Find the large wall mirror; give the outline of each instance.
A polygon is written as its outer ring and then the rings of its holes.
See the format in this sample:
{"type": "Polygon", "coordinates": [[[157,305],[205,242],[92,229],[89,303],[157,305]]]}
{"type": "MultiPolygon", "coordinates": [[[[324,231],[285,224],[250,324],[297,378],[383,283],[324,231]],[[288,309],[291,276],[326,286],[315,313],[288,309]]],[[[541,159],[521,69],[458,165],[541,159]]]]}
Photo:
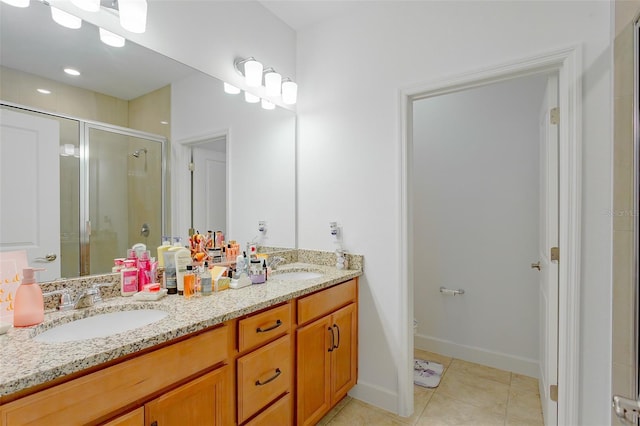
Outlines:
{"type": "Polygon", "coordinates": [[[180,237],[186,243],[189,229],[223,231],[226,237],[244,244],[253,241],[265,246],[293,248],[296,243],[295,192],[295,113],[284,109],[262,110],[259,104],[247,104],[241,95],[227,95],[219,80],[128,41],[121,47],[111,47],[100,42],[98,28],[83,21],[81,29],[67,29],[53,22],[48,5],[34,1],[29,8],[16,8],[0,2],[0,87],[3,163],[0,250],[31,249],[30,263],[51,270],[41,276],[42,280],[110,272],[114,257],[125,257],[127,248],[137,242],[146,243],[153,255],[163,236],[180,237]],[[17,150],[29,145],[28,137],[13,130],[26,116],[30,126],[42,127],[31,152],[17,150]],[[27,197],[18,188],[18,180],[11,177],[22,172],[35,177],[24,182],[32,186],[27,197]],[[54,132],[55,152],[38,149],[39,143],[54,132]],[[6,224],[18,217],[34,225],[19,231],[6,224]],[[8,207],[9,202],[23,203],[39,212],[20,215],[21,209],[8,207]],[[78,68],[80,76],[69,76],[62,71],[66,67],[78,68]],[[258,233],[258,221],[267,223],[267,233],[258,233]],[[45,247],[44,231],[53,244],[45,247]],[[43,226],[53,221],[57,226],[43,226]]]}

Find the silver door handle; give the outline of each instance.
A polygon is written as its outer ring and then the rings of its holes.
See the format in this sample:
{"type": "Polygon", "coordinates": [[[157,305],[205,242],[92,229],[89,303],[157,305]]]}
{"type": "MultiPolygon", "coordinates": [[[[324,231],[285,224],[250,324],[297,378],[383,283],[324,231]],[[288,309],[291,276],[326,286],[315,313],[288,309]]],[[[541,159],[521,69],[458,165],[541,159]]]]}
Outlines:
{"type": "Polygon", "coordinates": [[[40,262],[52,262],[56,260],[57,259],[57,255],[54,253],[49,253],[42,257],[38,257],[34,259],[35,261],[40,262]]]}
{"type": "Polygon", "coordinates": [[[538,269],[540,272],[541,268],[541,262],[539,261],[535,263],[533,263],[531,264],[531,268],[534,269],[538,269]]]}
{"type": "Polygon", "coordinates": [[[613,407],[616,414],[622,421],[625,424],[633,425],[637,424],[638,419],[640,414],[640,400],[634,400],[630,399],[617,395],[613,396],[613,407]]]}

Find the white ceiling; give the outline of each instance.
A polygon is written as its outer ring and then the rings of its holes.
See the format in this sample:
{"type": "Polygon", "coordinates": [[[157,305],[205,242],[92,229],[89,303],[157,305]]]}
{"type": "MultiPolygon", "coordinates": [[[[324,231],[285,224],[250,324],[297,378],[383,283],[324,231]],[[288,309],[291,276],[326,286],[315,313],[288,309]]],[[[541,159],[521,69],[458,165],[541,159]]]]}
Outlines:
{"type": "Polygon", "coordinates": [[[258,0],[260,3],[296,31],[312,25],[350,12],[355,8],[362,5],[369,0],[258,0]]]}
{"type": "Polygon", "coordinates": [[[29,8],[12,7],[0,1],[0,64],[6,67],[23,71],[53,80],[127,100],[133,99],[184,77],[197,71],[178,62],[128,41],[123,48],[116,48],[105,45],[99,39],[98,28],[84,21],[80,29],[74,30],[62,27],[51,19],[49,6],[37,1],[32,1],[29,8]],[[81,76],[73,78],[63,73],[64,67],[73,67],[82,72],[81,76]]]}

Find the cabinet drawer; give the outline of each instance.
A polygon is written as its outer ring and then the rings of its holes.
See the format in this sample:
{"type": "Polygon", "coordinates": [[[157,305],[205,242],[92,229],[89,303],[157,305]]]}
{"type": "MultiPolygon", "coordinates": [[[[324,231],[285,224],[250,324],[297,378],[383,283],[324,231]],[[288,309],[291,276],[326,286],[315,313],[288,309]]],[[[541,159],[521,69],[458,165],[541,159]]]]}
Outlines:
{"type": "Polygon", "coordinates": [[[281,398],[259,415],[246,424],[245,426],[272,426],[276,425],[281,426],[289,426],[293,425],[292,393],[288,393],[281,398]]]}
{"type": "Polygon", "coordinates": [[[349,303],[356,301],[357,297],[357,290],[356,279],[351,280],[334,286],[310,295],[299,299],[297,307],[298,317],[298,326],[330,313],[343,306],[349,303]]]}
{"type": "Polygon", "coordinates": [[[291,354],[291,335],[286,335],[238,359],[237,363],[238,409],[238,424],[243,422],[279,396],[290,390],[293,365],[291,354]]]}
{"type": "Polygon", "coordinates": [[[46,424],[58,425],[87,424],[104,417],[155,392],[168,387],[179,381],[195,374],[227,358],[228,338],[228,325],[218,328],[123,362],[17,400],[0,407],[0,424],[13,426],[29,424],[38,425],[46,424]]]}
{"type": "Polygon", "coordinates": [[[290,330],[291,322],[291,303],[287,304],[253,315],[238,322],[238,344],[240,352],[256,347],[274,338],[286,333],[290,330]]]}

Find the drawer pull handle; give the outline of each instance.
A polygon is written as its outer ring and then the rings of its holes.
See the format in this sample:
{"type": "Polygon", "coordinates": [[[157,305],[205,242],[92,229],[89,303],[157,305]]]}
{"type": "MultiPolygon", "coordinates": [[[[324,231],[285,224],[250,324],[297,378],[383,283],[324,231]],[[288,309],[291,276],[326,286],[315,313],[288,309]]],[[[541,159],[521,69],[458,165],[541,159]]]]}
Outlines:
{"type": "Polygon", "coordinates": [[[283,322],[282,321],[278,319],[274,325],[270,327],[263,329],[259,327],[256,330],[257,333],[267,332],[277,328],[283,324],[283,322]]]}
{"type": "Polygon", "coordinates": [[[328,352],[332,352],[335,348],[335,340],[334,336],[333,329],[332,327],[328,327],[328,330],[331,334],[331,342],[328,352]]]}
{"type": "Polygon", "coordinates": [[[334,346],[332,347],[335,349],[339,348],[340,342],[340,332],[339,327],[335,324],[333,324],[333,329],[334,327],[337,331],[337,344],[334,346]]]}
{"type": "Polygon", "coordinates": [[[263,382],[259,381],[261,380],[256,380],[255,384],[256,386],[260,386],[265,385],[274,380],[282,373],[280,369],[278,368],[276,368],[275,373],[273,376],[263,382]]]}

